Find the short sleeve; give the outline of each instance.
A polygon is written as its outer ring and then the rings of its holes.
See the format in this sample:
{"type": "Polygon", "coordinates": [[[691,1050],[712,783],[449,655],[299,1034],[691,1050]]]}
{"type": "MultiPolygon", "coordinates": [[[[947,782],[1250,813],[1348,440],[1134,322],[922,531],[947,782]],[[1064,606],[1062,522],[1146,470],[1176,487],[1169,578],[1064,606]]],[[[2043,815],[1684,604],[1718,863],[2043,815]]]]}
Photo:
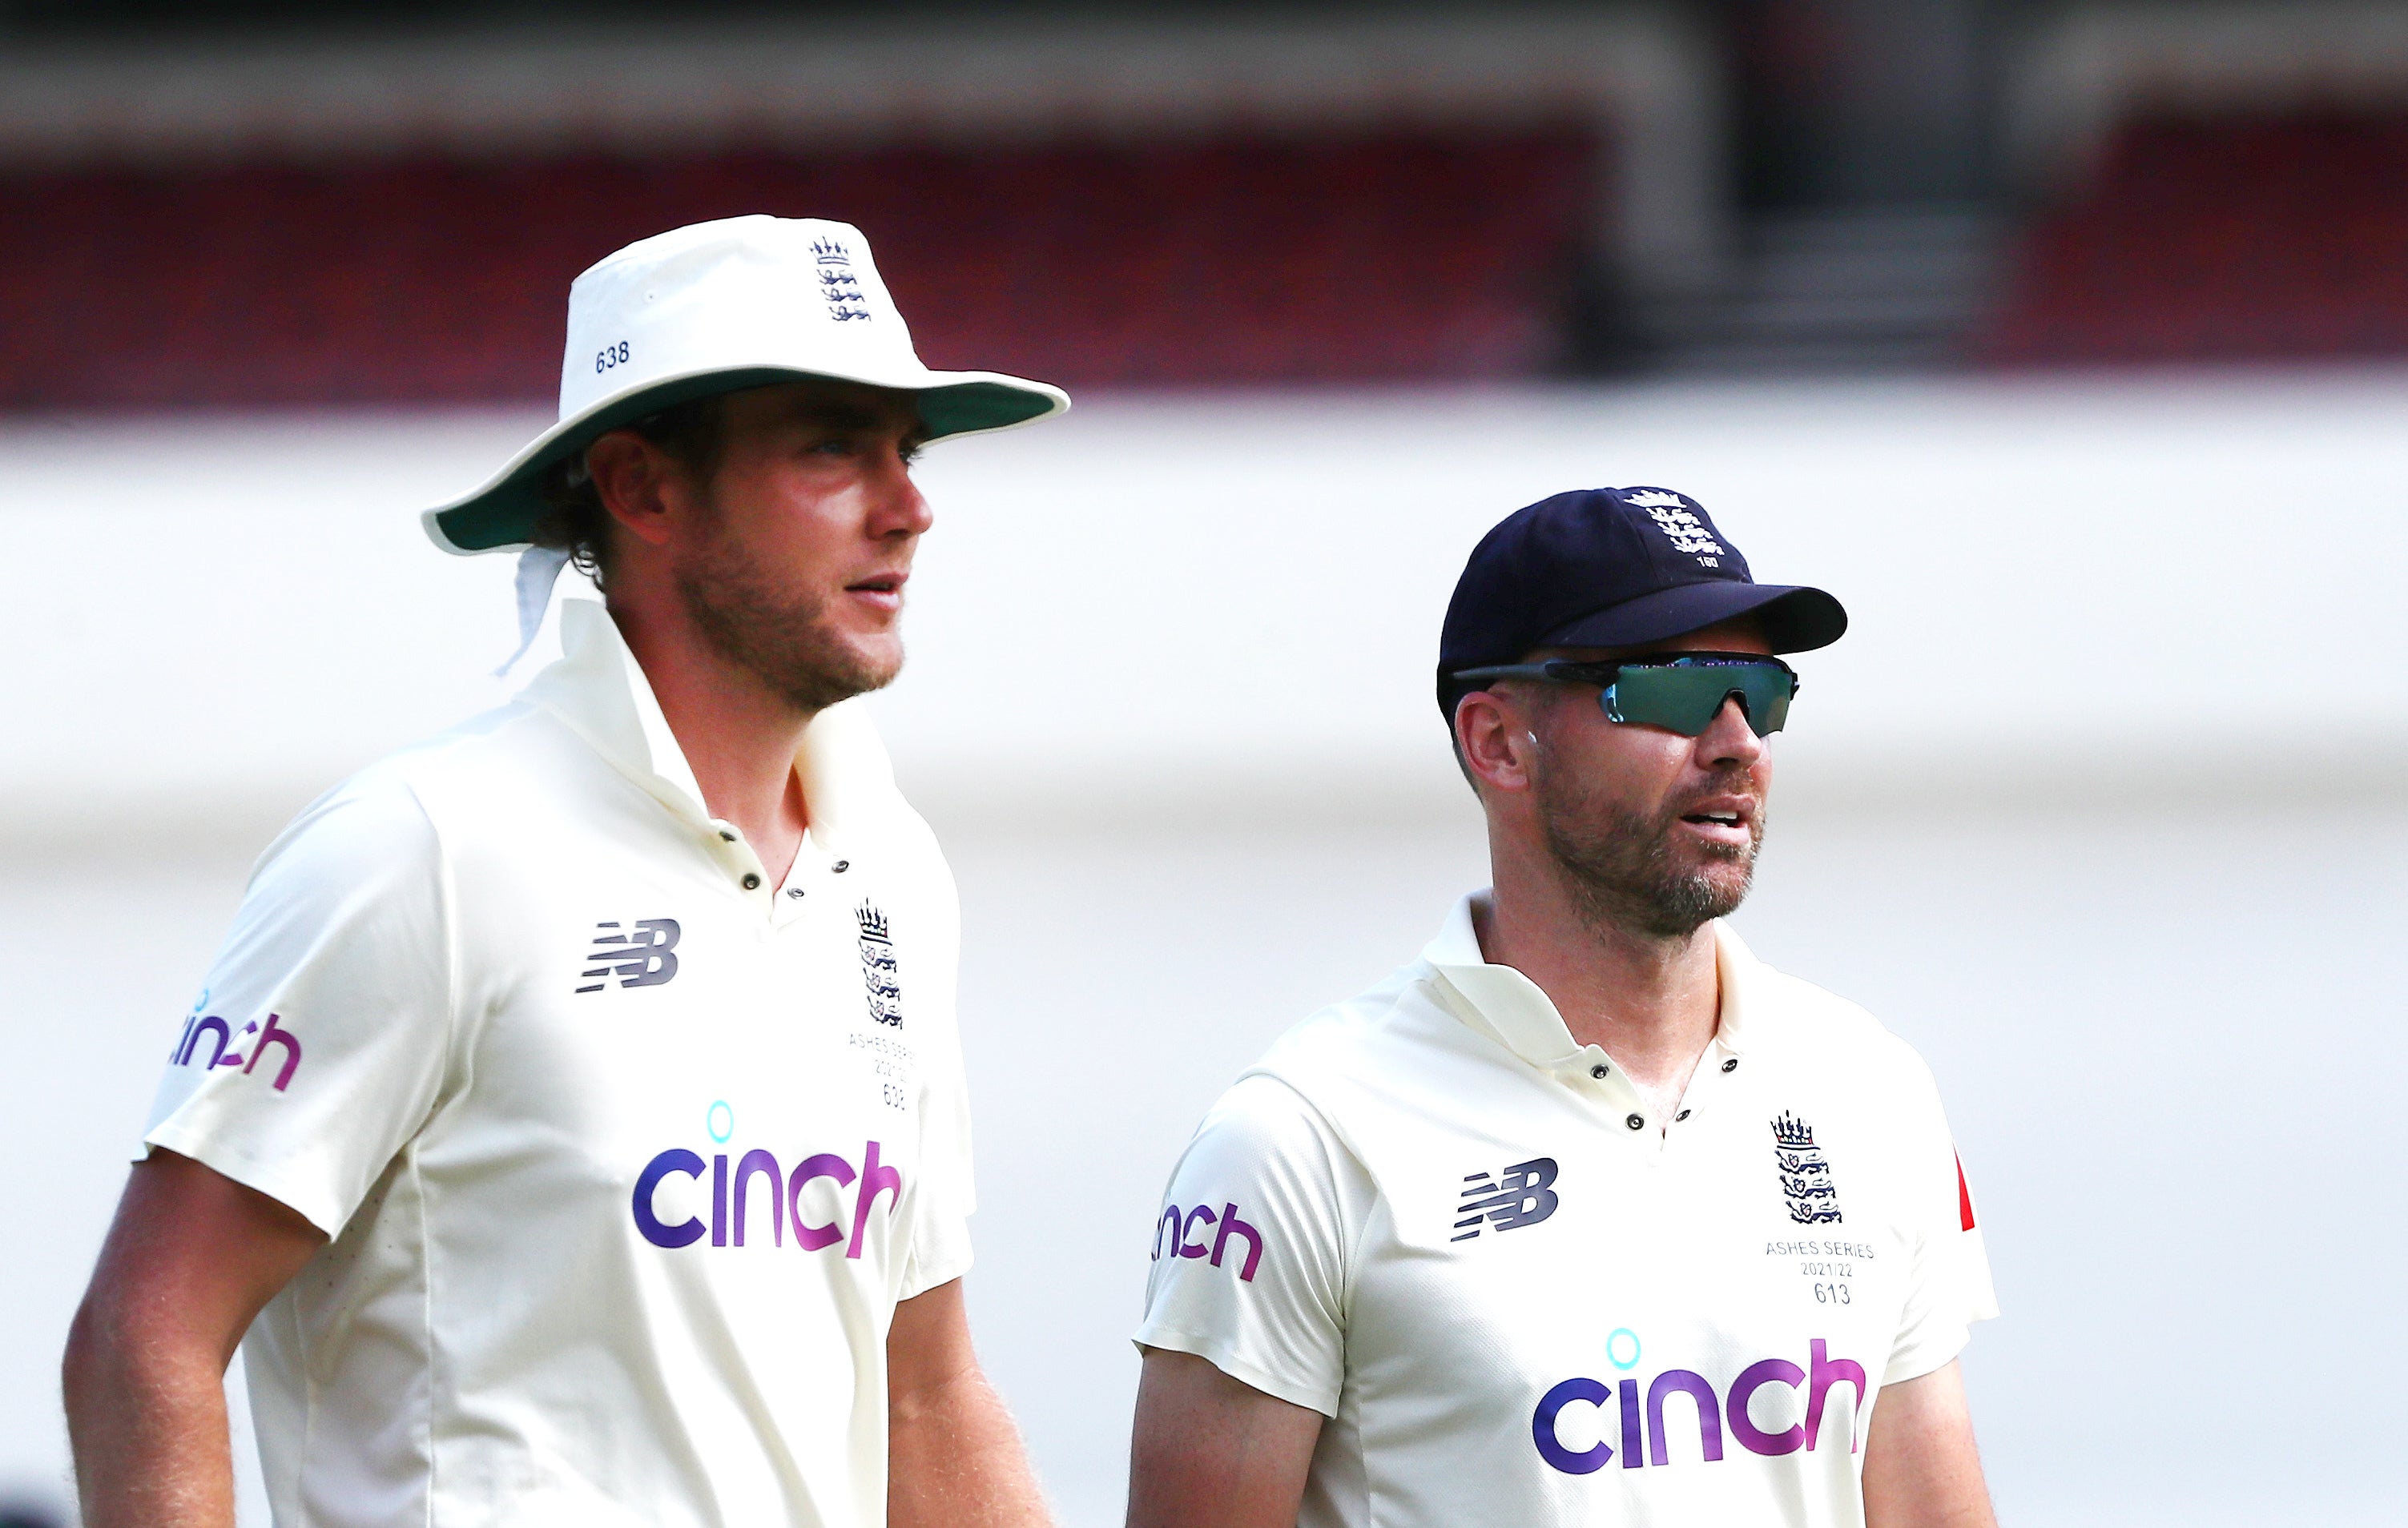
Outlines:
{"type": "Polygon", "coordinates": [[[959,893],[932,835],[915,815],[908,819],[911,852],[921,859],[913,878],[925,890],[915,910],[920,926],[908,933],[910,969],[900,972],[907,1021],[919,1027],[912,1041],[919,1080],[920,1179],[911,1202],[909,1248],[897,1298],[909,1299],[965,1275],[974,1261],[968,1221],[975,1206],[970,1110],[956,1012],[959,935],[959,893]]]}
{"type": "Polygon", "coordinates": [[[1999,1314],[1989,1267],[1969,1183],[1933,1089],[1924,1074],[1929,1103],[1907,1149],[1912,1154],[1915,1241],[1909,1291],[1883,1384],[1902,1382],[1940,1369],[1958,1355],[1968,1343],[1971,1324],[1999,1314]]]}
{"type": "Polygon", "coordinates": [[[974,1260],[968,1219],[974,1207],[968,1101],[958,1048],[950,1043],[923,1060],[921,1182],[913,1202],[908,1258],[897,1298],[908,1299],[966,1275],[974,1260]]]}
{"type": "Polygon", "coordinates": [[[143,1146],[178,1151],[291,1207],[333,1238],[431,1113],[443,1081],[452,1029],[451,950],[442,858],[435,831],[408,787],[387,777],[373,784],[351,783],[312,805],[264,855],[194,1010],[183,1020],[151,1109],[143,1146]]]}
{"type": "Polygon", "coordinates": [[[1344,1179],[1353,1161],[1309,1103],[1276,1078],[1258,1075],[1240,1080],[1209,1113],[1177,1165],[1154,1221],[1145,1317],[1134,1338],[1141,1346],[1193,1353],[1257,1391],[1334,1417],[1343,1382],[1349,1226],[1344,1179]]]}

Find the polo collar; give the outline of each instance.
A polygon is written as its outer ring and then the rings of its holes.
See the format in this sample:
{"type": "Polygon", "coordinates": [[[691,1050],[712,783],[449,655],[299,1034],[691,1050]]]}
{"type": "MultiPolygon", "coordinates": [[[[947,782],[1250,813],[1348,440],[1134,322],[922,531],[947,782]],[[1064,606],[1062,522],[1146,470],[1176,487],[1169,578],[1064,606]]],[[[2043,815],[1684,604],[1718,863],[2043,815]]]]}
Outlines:
{"type": "MultiPolygon", "coordinates": [[[[636,657],[601,602],[573,598],[561,603],[563,657],[536,675],[519,697],[558,716],[609,762],[677,815],[699,826],[714,826],[695,776],[636,657]]],[[[872,821],[899,804],[890,760],[859,698],[823,709],[805,729],[795,760],[810,816],[810,836],[821,849],[832,850],[865,832],[872,821]]]]}
{"type": "MultiPolygon", "coordinates": [[[[1484,1031],[1530,1064],[1546,1070],[1585,1056],[1588,1050],[1575,1041],[1548,994],[1516,968],[1487,962],[1478,941],[1474,921],[1475,906],[1484,906],[1493,893],[1485,890],[1462,897],[1420,956],[1436,978],[1451,1012],[1472,1027],[1484,1031]]],[[[1726,1054],[1737,1055],[1744,1048],[1751,992],[1758,985],[1758,963],[1726,921],[1713,921],[1720,997],[1713,1046],[1726,1054]]]]}

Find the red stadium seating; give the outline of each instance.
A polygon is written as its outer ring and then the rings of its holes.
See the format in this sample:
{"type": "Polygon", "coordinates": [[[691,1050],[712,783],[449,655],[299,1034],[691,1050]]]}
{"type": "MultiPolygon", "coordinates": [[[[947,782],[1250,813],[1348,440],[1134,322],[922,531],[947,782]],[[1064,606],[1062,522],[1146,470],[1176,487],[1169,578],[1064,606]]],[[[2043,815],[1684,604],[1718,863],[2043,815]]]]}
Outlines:
{"type": "Polygon", "coordinates": [[[838,217],[864,227],[932,365],[987,365],[1069,382],[1198,383],[1484,378],[1543,371],[1554,359],[1566,278],[1582,250],[1597,193],[1598,145],[1584,132],[1554,131],[1010,147],[986,152],[908,146],[819,156],[742,150],[669,157],[462,158],[0,173],[0,408],[518,400],[554,393],[566,282],[581,268],[627,240],[691,221],[752,211],[838,217]]]}
{"type": "Polygon", "coordinates": [[[2000,363],[2190,362],[2393,356],[2408,352],[2408,115],[2330,115],[2151,121],[2128,125],[2114,138],[2100,172],[2073,200],[2032,227],[2021,245],[2004,308],[1981,350],[2000,363]]]}

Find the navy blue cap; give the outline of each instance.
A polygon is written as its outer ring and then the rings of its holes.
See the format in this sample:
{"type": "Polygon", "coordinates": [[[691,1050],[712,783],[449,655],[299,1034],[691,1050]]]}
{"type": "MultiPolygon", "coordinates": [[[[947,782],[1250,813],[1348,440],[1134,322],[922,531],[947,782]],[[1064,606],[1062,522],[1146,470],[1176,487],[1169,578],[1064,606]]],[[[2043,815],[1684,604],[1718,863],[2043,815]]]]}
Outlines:
{"type": "Polygon", "coordinates": [[[1518,663],[1532,650],[1554,647],[1626,647],[1665,640],[1743,615],[1755,615],[1775,652],[1807,651],[1837,641],[1848,622],[1840,602],[1820,589],[1756,584],[1745,561],[1692,498],[1659,487],[1631,487],[1565,492],[1518,510],[1495,526],[1476,546],[1455,590],[1444,621],[1437,677],[1438,700],[1451,725],[1455,702],[1480,685],[1450,678],[1463,668],[1518,663]]]}

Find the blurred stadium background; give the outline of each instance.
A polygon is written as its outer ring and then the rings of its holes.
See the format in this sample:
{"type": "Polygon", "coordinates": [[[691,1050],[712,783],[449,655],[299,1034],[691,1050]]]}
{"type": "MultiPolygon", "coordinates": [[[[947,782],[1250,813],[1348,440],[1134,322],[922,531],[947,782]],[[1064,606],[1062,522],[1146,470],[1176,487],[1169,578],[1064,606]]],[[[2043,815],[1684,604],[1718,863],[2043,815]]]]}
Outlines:
{"type": "Polygon", "coordinates": [[[935,451],[923,471],[941,516],[914,590],[912,669],[881,703],[900,769],[953,849],[968,914],[965,1008],[983,1133],[980,1334],[1070,1525],[1117,1522],[1147,1224],[1160,1180],[1202,1107],[1280,1027],[1407,958],[1481,869],[1478,833],[1425,692],[1439,611],[1469,542],[1507,509],[1573,484],[1669,482],[1699,495],[1766,574],[1836,589],[1857,628],[1809,665],[1761,889],[1739,921],[1774,962],[1869,1003],[1933,1060],[1984,1205],[2006,1311],[1967,1358],[2001,1510],[2015,1524],[2397,1522],[2403,1211],[2395,1123],[2408,1072],[2394,943],[2408,905],[2408,734],[2395,570],[2408,548],[2408,5],[1805,0],[1646,5],[967,6],[6,0],[0,29],[0,931],[13,1058],[0,1099],[12,1226],[0,1288],[0,1521],[70,1521],[54,1364],[156,1069],[256,851],[283,817],[351,766],[508,693],[509,564],[436,557],[410,512],[480,478],[548,414],[566,280],[618,244],[682,221],[755,210],[862,224],[932,364],[999,366],[1070,385],[1082,407],[1060,426],[935,451]]]}

